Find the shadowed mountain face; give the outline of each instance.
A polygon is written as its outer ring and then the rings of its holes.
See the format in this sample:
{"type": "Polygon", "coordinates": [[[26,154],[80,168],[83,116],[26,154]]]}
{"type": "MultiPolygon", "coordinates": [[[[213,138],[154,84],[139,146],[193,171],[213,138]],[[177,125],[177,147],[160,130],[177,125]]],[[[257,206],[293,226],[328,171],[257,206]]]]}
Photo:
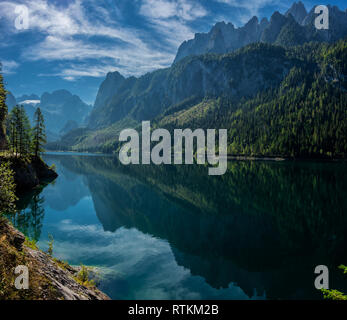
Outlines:
{"type": "Polygon", "coordinates": [[[102,107],[108,103],[110,98],[117,93],[118,93],[125,79],[119,72],[115,72],[113,73],[108,73],[105,80],[104,80],[99,89],[95,102],[92,115],[101,112],[102,107]]]}
{"type": "Polygon", "coordinates": [[[76,95],[72,95],[69,91],[63,90],[59,90],[52,93],[44,93],[41,97],[41,101],[40,105],[44,113],[48,128],[54,132],[59,133],[69,121],[76,121],[79,125],[83,124],[92,107],[86,104],[76,95]]]}
{"type": "MultiPolygon", "coordinates": [[[[229,164],[228,173],[222,177],[207,177],[204,168],[187,166],[139,166],[123,167],[113,157],[61,157],[59,164],[67,171],[81,176],[92,197],[96,213],[105,231],[114,232],[125,227],[129,229],[135,228],[142,232],[168,241],[178,264],[190,270],[193,275],[202,276],[211,287],[219,289],[228,287],[230,283],[235,283],[251,297],[255,293],[277,299],[319,298],[320,294],[313,287],[315,265],[324,264],[333,269],[347,259],[345,251],[347,223],[346,216],[347,203],[342,190],[346,190],[347,172],[344,163],[266,163],[234,162],[229,164]]],[[[331,275],[332,286],[344,288],[345,284],[339,274],[333,271],[331,275]]]]}
{"type": "Polygon", "coordinates": [[[315,7],[308,13],[302,2],[292,4],[294,5],[283,15],[277,12],[272,15],[270,21],[266,19],[259,21],[257,17],[253,17],[246,25],[240,28],[235,28],[233,24],[221,22],[216,24],[209,33],[203,34],[196,34],[194,39],[184,42],[180,47],[174,62],[175,63],[190,55],[197,55],[209,53],[216,53],[223,54],[231,52],[251,43],[262,41],[263,42],[285,46],[298,45],[311,41],[326,41],[333,42],[343,38],[347,35],[347,13],[340,10],[336,7],[329,6],[330,24],[329,30],[317,30],[314,25],[314,21],[317,16],[314,12],[315,7]]]}
{"type": "Polygon", "coordinates": [[[90,117],[89,125],[91,129],[107,127],[127,117],[140,121],[153,119],[167,109],[193,97],[224,96],[233,97],[234,99],[251,96],[260,91],[272,87],[277,87],[292,67],[296,65],[298,61],[287,56],[284,49],[264,44],[226,56],[197,56],[186,59],[168,69],[164,69],[149,73],[137,79],[133,78],[124,79],[117,73],[109,74],[100,89],[97,100],[97,104],[90,117]],[[108,90],[116,84],[114,91],[108,90]],[[99,104],[99,100],[105,102],[99,104]]]}

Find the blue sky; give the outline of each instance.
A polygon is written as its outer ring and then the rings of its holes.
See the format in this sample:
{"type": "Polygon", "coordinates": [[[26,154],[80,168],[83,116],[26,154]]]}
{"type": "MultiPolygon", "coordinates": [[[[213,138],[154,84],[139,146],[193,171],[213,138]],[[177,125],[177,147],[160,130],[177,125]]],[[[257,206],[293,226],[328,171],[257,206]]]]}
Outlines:
{"type": "MultiPolygon", "coordinates": [[[[218,21],[232,22],[235,26],[241,26],[253,16],[268,17],[276,10],[284,13],[294,1],[259,0],[89,0],[0,0],[0,59],[3,63],[3,70],[8,89],[16,96],[34,93],[40,95],[46,91],[50,92],[57,89],[67,89],[89,103],[93,103],[100,84],[108,71],[118,71],[125,76],[138,76],[155,69],[166,67],[172,63],[180,43],[193,37],[195,32],[207,32],[218,21]],[[17,16],[15,7],[23,3],[29,8],[29,28],[25,30],[17,30],[14,22],[17,16]]],[[[345,0],[331,0],[329,1],[303,1],[308,11],[315,4],[332,4],[346,10],[345,0]]]]}

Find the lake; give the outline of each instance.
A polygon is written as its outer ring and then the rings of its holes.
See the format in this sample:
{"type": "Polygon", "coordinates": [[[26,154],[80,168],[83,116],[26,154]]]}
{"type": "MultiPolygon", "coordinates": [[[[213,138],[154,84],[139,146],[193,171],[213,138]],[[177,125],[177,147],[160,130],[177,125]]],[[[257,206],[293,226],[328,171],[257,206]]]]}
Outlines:
{"type": "Polygon", "coordinates": [[[347,164],[342,162],[331,163],[305,162],[266,162],[234,161],[229,163],[225,176],[213,177],[207,175],[207,166],[122,166],[115,157],[74,154],[44,154],[44,160],[50,165],[55,164],[59,176],[56,181],[22,198],[18,204],[19,212],[12,218],[13,224],[29,237],[38,241],[38,246],[44,251],[48,249],[49,234],[54,238],[54,256],[75,265],[97,266],[100,279],[99,288],[114,299],[321,299],[321,293],[314,288],[315,266],[326,265],[330,269],[330,287],[347,292],[346,277],[336,268],[341,264],[347,264],[347,164]]]}

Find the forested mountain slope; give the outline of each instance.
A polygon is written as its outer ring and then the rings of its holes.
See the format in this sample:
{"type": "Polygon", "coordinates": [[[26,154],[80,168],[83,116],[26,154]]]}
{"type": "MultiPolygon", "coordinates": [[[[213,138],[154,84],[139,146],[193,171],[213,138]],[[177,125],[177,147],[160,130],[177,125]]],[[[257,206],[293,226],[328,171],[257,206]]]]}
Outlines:
{"type": "Polygon", "coordinates": [[[137,79],[124,79],[124,88],[133,82],[127,90],[120,90],[94,119],[95,126],[81,132],[73,131],[52,147],[56,149],[64,149],[114,152],[117,147],[116,135],[121,129],[129,126],[134,127],[144,120],[151,120],[154,125],[172,129],[183,128],[222,128],[229,129],[229,153],[247,155],[264,155],[298,157],[345,157],[347,146],[346,140],[347,116],[346,111],[347,101],[346,68],[347,40],[342,40],[335,44],[310,43],[300,46],[288,48],[261,43],[253,44],[232,53],[224,55],[212,54],[188,57],[168,69],[160,70],[137,79]]]}
{"type": "Polygon", "coordinates": [[[313,43],[287,50],[287,56],[304,62],[293,67],[278,87],[259,92],[253,98],[247,99],[243,98],[236,102],[227,98],[207,99],[201,103],[190,108],[168,114],[158,120],[158,126],[172,129],[180,127],[187,128],[229,128],[229,154],[246,155],[300,157],[346,157],[347,151],[347,41],[341,41],[334,46],[322,45],[313,43]]]}

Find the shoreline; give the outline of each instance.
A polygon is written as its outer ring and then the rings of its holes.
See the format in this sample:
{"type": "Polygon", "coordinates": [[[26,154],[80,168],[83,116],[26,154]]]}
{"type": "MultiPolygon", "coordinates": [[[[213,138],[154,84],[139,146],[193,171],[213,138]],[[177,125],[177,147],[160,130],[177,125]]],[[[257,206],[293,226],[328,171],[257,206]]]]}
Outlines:
{"type": "MultiPolygon", "coordinates": [[[[80,275],[80,271],[67,263],[60,261],[49,254],[44,252],[37,247],[35,242],[30,240],[16,228],[12,224],[8,217],[4,214],[0,212],[0,299],[41,300],[111,300],[108,296],[101,291],[91,282],[80,275]],[[29,273],[29,290],[19,290],[15,288],[15,278],[14,269],[19,266],[26,266],[29,273]]],[[[17,197],[22,197],[46,184],[54,181],[59,175],[40,158],[32,157],[26,160],[13,157],[0,157],[0,163],[5,162],[9,162],[12,170],[15,186],[15,193],[17,197]]]]}
{"type": "Polygon", "coordinates": [[[14,180],[16,187],[16,193],[24,193],[34,189],[41,185],[54,181],[58,176],[58,174],[44,162],[41,158],[31,157],[27,159],[23,159],[14,157],[0,157],[0,163],[6,162],[10,163],[10,167],[14,174],[14,180]]]}
{"type": "MultiPolygon", "coordinates": [[[[347,162],[347,158],[321,158],[317,157],[315,158],[301,157],[297,158],[280,156],[263,156],[237,155],[227,154],[227,161],[267,161],[277,162],[294,161],[301,161],[324,162],[347,162]]],[[[62,155],[67,154],[65,155],[88,156],[98,156],[113,157],[117,157],[117,154],[107,153],[84,152],[72,151],[47,151],[42,155],[62,155]]]]}
{"type": "Polygon", "coordinates": [[[0,287],[5,289],[0,291],[0,299],[39,300],[109,300],[111,299],[88,280],[84,282],[79,279],[79,269],[57,259],[39,249],[36,244],[27,239],[23,234],[14,227],[8,219],[0,216],[0,233],[1,237],[0,246],[0,273],[2,276],[0,280],[0,287]],[[16,289],[14,281],[14,270],[19,264],[28,268],[29,282],[29,286],[27,290],[16,289]]]}
{"type": "Polygon", "coordinates": [[[313,162],[346,162],[347,158],[334,158],[330,159],[326,158],[299,158],[281,157],[277,157],[263,156],[265,157],[257,156],[244,156],[228,155],[228,161],[236,161],[234,160],[241,161],[271,161],[275,162],[294,161],[301,161],[306,162],[304,161],[313,162]]]}

